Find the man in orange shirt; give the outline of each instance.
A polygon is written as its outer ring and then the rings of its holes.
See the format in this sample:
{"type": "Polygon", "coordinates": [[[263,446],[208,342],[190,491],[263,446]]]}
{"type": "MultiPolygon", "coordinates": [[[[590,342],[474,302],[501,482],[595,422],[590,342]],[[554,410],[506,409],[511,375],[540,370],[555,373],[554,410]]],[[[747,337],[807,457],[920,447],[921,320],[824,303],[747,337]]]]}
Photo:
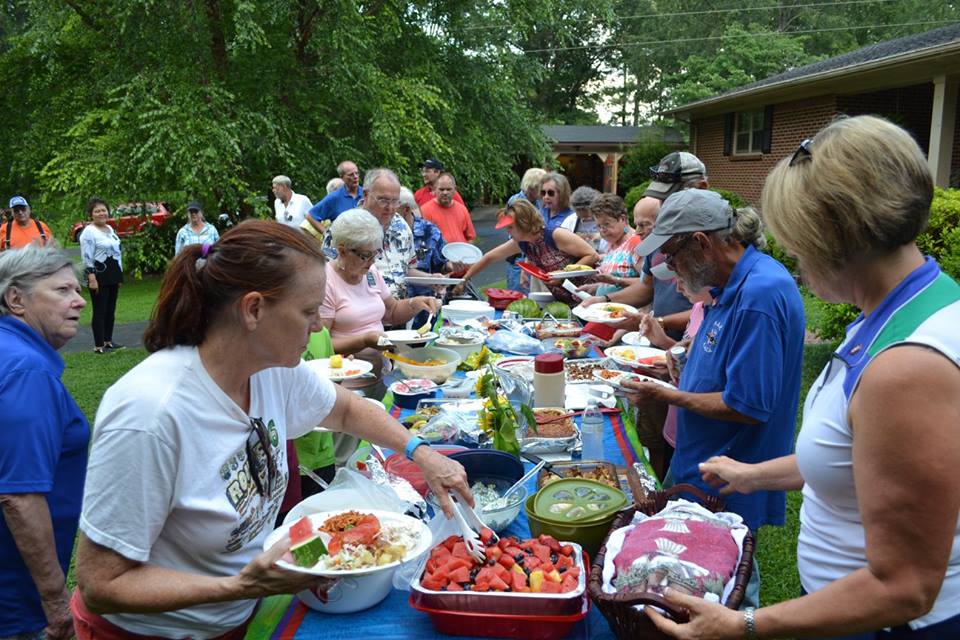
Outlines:
{"type": "Polygon", "coordinates": [[[441,173],[435,184],[436,198],[420,206],[422,217],[436,225],[440,230],[445,242],[471,242],[476,236],[470,213],[462,203],[455,201],[456,185],[454,177],[448,173],[441,173]]]}
{"type": "Polygon", "coordinates": [[[13,219],[0,226],[0,250],[5,250],[9,248],[20,248],[37,241],[40,246],[46,245],[52,238],[52,234],[46,224],[31,218],[31,209],[26,199],[21,196],[15,196],[9,200],[9,206],[13,212],[13,219]]]}
{"type": "MultiPolygon", "coordinates": [[[[414,198],[418,206],[422,207],[425,203],[430,201],[436,196],[435,189],[436,182],[440,174],[444,172],[444,165],[435,159],[429,158],[422,164],[421,175],[425,185],[414,193],[414,198]]],[[[465,205],[464,201],[459,193],[454,191],[454,199],[461,204],[465,205]]]]}

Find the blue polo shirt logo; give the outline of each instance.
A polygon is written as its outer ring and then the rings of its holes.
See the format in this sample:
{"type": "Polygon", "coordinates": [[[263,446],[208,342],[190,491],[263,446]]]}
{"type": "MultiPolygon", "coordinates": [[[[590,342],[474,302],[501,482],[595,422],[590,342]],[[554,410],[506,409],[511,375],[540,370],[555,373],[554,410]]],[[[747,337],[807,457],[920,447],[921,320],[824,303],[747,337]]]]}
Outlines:
{"type": "Polygon", "coordinates": [[[723,328],[723,324],[719,321],[715,321],[712,327],[706,334],[703,346],[704,351],[708,353],[713,352],[717,345],[719,335],[723,328]]]}

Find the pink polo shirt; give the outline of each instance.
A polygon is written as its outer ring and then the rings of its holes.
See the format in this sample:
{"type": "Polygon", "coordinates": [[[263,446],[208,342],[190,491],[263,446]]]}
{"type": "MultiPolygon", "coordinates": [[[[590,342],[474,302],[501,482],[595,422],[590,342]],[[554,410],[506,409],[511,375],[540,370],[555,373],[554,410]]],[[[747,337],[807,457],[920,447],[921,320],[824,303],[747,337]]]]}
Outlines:
{"type": "Polygon", "coordinates": [[[344,281],[334,266],[333,260],[326,263],[326,288],[324,301],[320,307],[320,317],[325,320],[332,318],[334,321],[330,328],[331,337],[336,338],[356,335],[372,331],[384,331],[382,320],[385,312],[385,301],[390,295],[389,289],[377,268],[373,265],[359,284],[350,284],[344,281]]]}

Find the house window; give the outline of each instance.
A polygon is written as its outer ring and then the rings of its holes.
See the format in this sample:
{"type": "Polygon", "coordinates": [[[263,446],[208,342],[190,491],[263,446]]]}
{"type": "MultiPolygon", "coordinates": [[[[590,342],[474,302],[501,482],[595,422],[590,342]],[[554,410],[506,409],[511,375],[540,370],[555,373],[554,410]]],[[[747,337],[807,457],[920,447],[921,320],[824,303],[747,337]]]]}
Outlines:
{"type": "Polygon", "coordinates": [[[736,126],[734,134],[735,145],[734,150],[734,155],[750,155],[761,154],[763,150],[764,132],[765,128],[764,109],[759,109],[754,111],[738,112],[736,116],[736,126]]]}

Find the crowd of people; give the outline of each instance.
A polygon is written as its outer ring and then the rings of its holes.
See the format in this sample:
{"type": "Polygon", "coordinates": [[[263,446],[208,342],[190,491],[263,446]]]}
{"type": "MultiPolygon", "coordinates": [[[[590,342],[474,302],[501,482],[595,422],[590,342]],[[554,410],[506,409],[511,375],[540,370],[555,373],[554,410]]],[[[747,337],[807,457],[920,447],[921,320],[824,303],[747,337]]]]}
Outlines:
{"type": "MultiPolygon", "coordinates": [[[[960,287],[915,245],[929,217],[934,186],[922,152],[908,132],[876,116],[836,120],[780,161],[764,183],[760,210],[734,206],[710,189],[705,163],[688,152],[672,152],[650,169],[651,183],[630,214],[619,196],[571,186],[563,174],[531,168],[496,220],[510,238],[468,266],[443,258],[444,243],[473,241],[477,234],[451,174],[434,158],[423,162],[423,187],[413,193],[387,168],[360,172],[355,162],[343,161],[319,204],[293,191],[286,175],[273,178],[276,221],[247,221],[217,238],[193,202],[144,341],[150,355],[105,393],[92,431],[60,380],[64,365],[55,352],[74,336],[83,304],[77,270],[31,218],[26,201],[18,196],[0,265],[0,334],[5,342],[0,396],[9,410],[0,433],[1,594],[24,603],[26,615],[0,611],[0,637],[47,633],[46,637],[241,637],[260,597],[319,585],[315,577],[291,574],[273,566],[286,547],[259,551],[296,476],[296,449],[284,444],[322,424],[336,433],[337,462],[361,437],[403,452],[419,464],[447,512],[452,491],[472,502],[464,471],[349,390],[312,375],[300,358],[322,334],[334,351],[370,361],[375,375],[354,385],[371,396],[382,392],[384,331],[439,309],[433,290],[407,287],[407,276],[462,272],[466,282],[495,262],[506,261],[513,289],[522,286],[513,268],[521,260],[548,272],[573,264],[595,267],[598,274],[576,280],[585,301],[550,280],[545,289],[568,305],[621,302],[638,308],[619,324],[584,327],[609,346],[634,329],[659,348],[684,347],[684,360],[671,358],[648,373],[674,383],[625,382],[640,438],[663,485],[690,483],[717,495],[753,530],[786,522],[786,491],[803,490],[798,564],[803,590],[795,599],[759,608],[760,567],[754,564],[742,611],[669,591],[666,599],[690,613],[684,624],[647,610],[657,628],[676,638],[832,637],[858,640],[960,638],[960,437],[960,287]],[[804,306],[793,274],[764,251],[767,230],[797,262],[806,285],[824,300],[851,302],[862,311],[805,399],[802,425],[796,435],[805,334],[804,306]],[[77,591],[69,595],[64,582],[77,529],[77,591]],[[42,403],[55,409],[39,417],[29,409],[42,403]]],[[[94,298],[96,345],[110,350],[116,290],[122,280],[119,242],[106,223],[110,207],[96,199],[81,238],[84,276],[94,298]]]]}

